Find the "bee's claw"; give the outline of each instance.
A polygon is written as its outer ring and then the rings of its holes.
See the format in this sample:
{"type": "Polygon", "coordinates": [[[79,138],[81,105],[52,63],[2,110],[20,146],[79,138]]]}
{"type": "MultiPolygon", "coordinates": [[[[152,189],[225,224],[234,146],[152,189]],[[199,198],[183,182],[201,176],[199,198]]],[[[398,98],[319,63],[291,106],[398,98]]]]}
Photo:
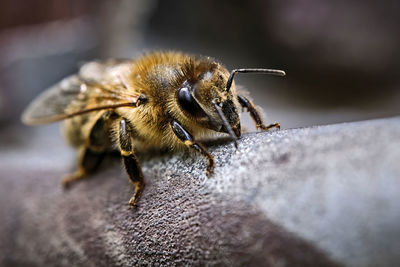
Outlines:
{"type": "Polygon", "coordinates": [[[136,207],[137,205],[138,200],[139,202],[140,196],[134,196],[132,197],[131,197],[129,201],[129,205],[132,207],[136,207]]]}
{"type": "Polygon", "coordinates": [[[62,181],[62,185],[64,189],[69,189],[71,184],[71,181],[64,179],[62,181]]]}
{"type": "Polygon", "coordinates": [[[135,186],[135,190],[133,195],[130,199],[129,201],[129,205],[132,207],[136,207],[137,206],[137,202],[140,200],[142,193],[144,189],[144,184],[138,183],[135,186]]]}
{"type": "Polygon", "coordinates": [[[214,163],[212,160],[212,164],[209,165],[206,170],[206,176],[209,177],[213,174],[214,169],[215,165],[214,167],[214,163]]]}
{"type": "Polygon", "coordinates": [[[264,131],[268,131],[273,128],[275,128],[279,130],[280,128],[280,124],[276,122],[271,124],[267,126],[263,125],[265,124],[257,125],[257,128],[262,130],[264,131]]]}
{"type": "Polygon", "coordinates": [[[72,185],[71,184],[86,177],[86,172],[82,169],[80,169],[75,172],[71,174],[66,175],[62,180],[62,183],[63,187],[67,189],[68,188],[72,185]]]}
{"type": "Polygon", "coordinates": [[[139,199],[135,199],[135,197],[131,197],[129,201],[129,205],[132,207],[135,207],[138,200],[139,199]]]}

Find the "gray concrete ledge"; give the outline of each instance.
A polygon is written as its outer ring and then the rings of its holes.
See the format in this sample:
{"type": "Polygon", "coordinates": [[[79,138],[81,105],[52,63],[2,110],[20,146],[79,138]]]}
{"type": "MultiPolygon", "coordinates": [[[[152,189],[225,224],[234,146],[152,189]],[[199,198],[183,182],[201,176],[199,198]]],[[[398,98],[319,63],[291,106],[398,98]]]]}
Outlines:
{"type": "Polygon", "coordinates": [[[184,265],[269,266],[394,266],[400,264],[400,117],[393,118],[263,133],[247,133],[240,139],[237,151],[231,143],[219,142],[209,147],[217,163],[214,175],[208,179],[205,175],[206,162],[196,154],[181,153],[142,160],[147,186],[137,209],[131,209],[127,204],[132,190],[118,160],[108,159],[99,173],[65,191],[60,187],[60,177],[74,165],[71,153],[61,143],[50,157],[44,145],[29,149],[19,148],[0,152],[0,266],[20,265],[39,266],[47,265],[72,266],[184,265]]]}

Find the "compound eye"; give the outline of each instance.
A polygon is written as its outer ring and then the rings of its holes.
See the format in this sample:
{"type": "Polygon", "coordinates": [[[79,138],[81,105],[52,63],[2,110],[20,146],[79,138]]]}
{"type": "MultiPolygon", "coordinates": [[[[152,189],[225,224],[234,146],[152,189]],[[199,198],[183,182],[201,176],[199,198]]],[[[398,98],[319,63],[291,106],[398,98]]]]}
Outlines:
{"type": "Polygon", "coordinates": [[[205,113],[195,99],[193,97],[188,87],[182,87],[179,91],[178,96],[178,100],[181,107],[183,109],[190,114],[196,117],[202,117],[207,115],[205,113]]]}

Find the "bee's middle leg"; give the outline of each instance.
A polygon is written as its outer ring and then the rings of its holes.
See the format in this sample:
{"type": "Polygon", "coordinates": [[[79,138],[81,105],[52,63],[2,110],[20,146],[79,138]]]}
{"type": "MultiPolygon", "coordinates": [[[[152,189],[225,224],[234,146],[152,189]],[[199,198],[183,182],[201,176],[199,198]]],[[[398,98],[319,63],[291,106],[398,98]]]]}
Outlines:
{"type": "Polygon", "coordinates": [[[122,118],[120,121],[119,130],[119,146],[124,167],[132,183],[135,187],[134,193],[129,202],[130,206],[135,206],[139,200],[141,196],[144,189],[145,185],[143,174],[137,158],[134,152],[131,133],[130,126],[126,119],[122,118]]]}
{"type": "Polygon", "coordinates": [[[208,161],[208,166],[206,171],[206,175],[208,176],[212,173],[215,166],[214,159],[214,158],[207,150],[204,146],[194,140],[193,136],[185,129],[183,127],[181,124],[174,120],[171,123],[171,125],[172,129],[175,134],[186,146],[196,150],[202,154],[208,161]]]}
{"type": "Polygon", "coordinates": [[[72,183],[78,180],[80,180],[88,176],[88,174],[95,172],[98,167],[101,163],[104,158],[105,154],[105,150],[108,145],[107,129],[106,125],[110,117],[110,113],[106,111],[97,119],[91,128],[88,138],[87,143],[83,145],[79,148],[78,155],[78,169],[73,173],[68,175],[62,180],[62,184],[67,187],[72,183]]]}
{"type": "Polygon", "coordinates": [[[246,108],[253,120],[255,124],[256,128],[267,131],[271,129],[271,128],[275,128],[280,129],[280,124],[276,122],[266,126],[263,122],[259,113],[255,107],[254,103],[250,100],[242,95],[238,95],[238,99],[240,104],[243,108],[246,108]]]}

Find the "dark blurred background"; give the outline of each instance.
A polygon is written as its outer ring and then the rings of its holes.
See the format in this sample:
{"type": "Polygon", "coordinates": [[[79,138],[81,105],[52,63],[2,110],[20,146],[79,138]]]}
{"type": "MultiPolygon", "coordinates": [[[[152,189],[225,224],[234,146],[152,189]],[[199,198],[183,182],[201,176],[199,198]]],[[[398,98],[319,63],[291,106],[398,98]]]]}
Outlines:
{"type": "Polygon", "coordinates": [[[146,51],[158,49],[177,50],[211,56],[223,63],[230,69],[241,67],[260,67],[284,69],[288,74],[285,78],[257,75],[237,75],[236,82],[248,89],[258,105],[264,108],[267,122],[279,121],[284,128],[298,127],[391,116],[400,114],[400,59],[398,51],[400,44],[400,2],[396,0],[387,0],[383,2],[368,0],[300,0],[278,1],[253,0],[249,1],[120,0],[108,1],[70,0],[0,1],[0,136],[3,142],[16,137],[13,132],[21,127],[19,117],[24,107],[40,92],[69,74],[76,72],[80,64],[93,59],[115,57],[135,57],[146,51]]]}

